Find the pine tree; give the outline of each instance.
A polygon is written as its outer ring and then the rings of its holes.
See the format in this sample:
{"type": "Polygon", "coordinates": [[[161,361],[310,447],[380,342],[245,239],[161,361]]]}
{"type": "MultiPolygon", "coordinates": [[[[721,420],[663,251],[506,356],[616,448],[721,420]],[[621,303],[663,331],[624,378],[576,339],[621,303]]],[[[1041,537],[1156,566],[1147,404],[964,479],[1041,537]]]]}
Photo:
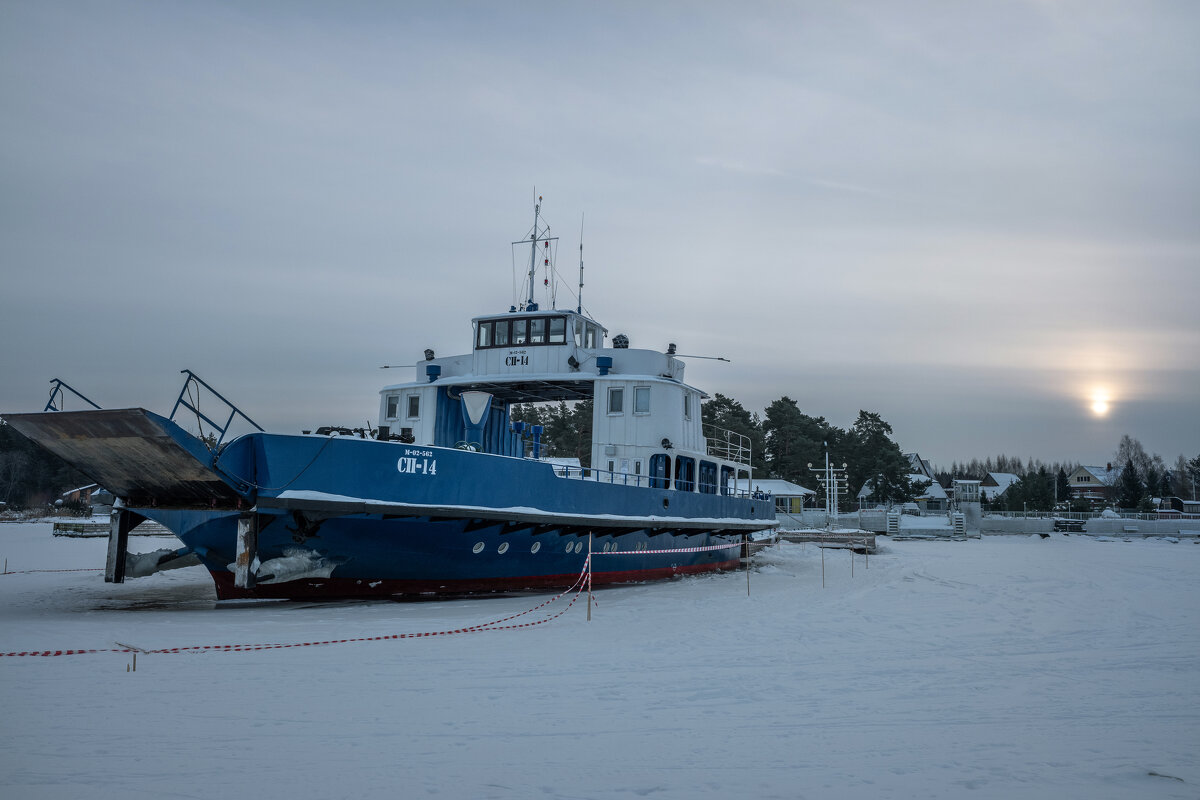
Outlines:
{"type": "Polygon", "coordinates": [[[1138,508],[1145,494],[1145,487],[1134,464],[1133,457],[1128,457],[1118,481],[1118,497],[1117,501],[1118,507],[1126,509],[1138,508]]]}

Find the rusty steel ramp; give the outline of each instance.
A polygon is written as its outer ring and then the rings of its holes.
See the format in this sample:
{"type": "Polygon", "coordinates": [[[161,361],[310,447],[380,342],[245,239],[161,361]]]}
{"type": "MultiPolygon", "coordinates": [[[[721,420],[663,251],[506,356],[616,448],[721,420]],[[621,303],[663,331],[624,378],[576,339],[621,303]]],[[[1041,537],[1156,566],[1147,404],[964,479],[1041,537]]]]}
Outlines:
{"type": "Polygon", "coordinates": [[[208,466],[210,455],[204,443],[170,420],[143,409],[65,411],[4,415],[4,420],[20,433],[63,460],[131,506],[150,507],[211,507],[234,506],[242,496],[208,466]]]}

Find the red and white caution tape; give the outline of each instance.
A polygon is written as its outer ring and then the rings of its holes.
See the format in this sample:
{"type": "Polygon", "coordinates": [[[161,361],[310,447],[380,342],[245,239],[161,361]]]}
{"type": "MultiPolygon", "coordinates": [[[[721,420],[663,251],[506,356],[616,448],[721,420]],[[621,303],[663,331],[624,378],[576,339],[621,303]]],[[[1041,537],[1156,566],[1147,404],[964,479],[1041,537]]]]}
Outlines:
{"type": "Polygon", "coordinates": [[[662,554],[701,552],[735,548],[743,545],[739,542],[734,543],[687,548],[646,550],[625,550],[593,551],[592,555],[596,556],[662,554]]]}
{"type": "Polygon", "coordinates": [[[583,592],[591,563],[586,559],[580,574],[572,585],[557,595],[527,610],[497,620],[450,630],[408,633],[318,641],[287,643],[208,645],[147,649],[126,646],[104,649],[78,649],[27,651],[0,653],[0,657],[15,657],[28,656],[47,657],[101,653],[139,653],[160,654],[194,652],[241,652],[321,646],[336,644],[422,638],[466,633],[527,628],[547,623],[565,614],[575,603],[583,592]],[[572,591],[576,592],[566,606],[557,612],[539,620],[512,624],[503,624],[535,612],[561,599],[572,591]]]}
{"type": "Polygon", "coordinates": [[[76,569],[44,569],[22,570],[8,570],[0,573],[0,575],[32,574],[33,573],[57,573],[80,572],[90,572],[103,571],[103,568],[78,568],[76,569]]]}
{"type": "MultiPolygon", "coordinates": [[[[513,615],[481,624],[448,630],[289,643],[202,645],[152,649],[128,647],[101,649],[70,649],[8,652],[0,653],[0,657],[17,657],[28,656],[47,657],[102,653],[129,653],[136,652],[158,654],[193,652],[241,652],[321,646],[338,644],[422,638],[488,631],[522,629],[544,624],[560,617],[570,609],[584,592],[591,592],[591,564],[590,556],[584,560],[583,568],[573,584],[558,594],[531,608],[513,615]],[[576,592],[566,606],[556,613],[535,621],[511,624],[503,624],[543,609],[572,592],[576,592]]],[[[593,552],[589,555],[627,555],[666,554],[713,551],[742,547],[740,542],[689,548],[593,552]]],[[[1,574],[15,574],[37,572],[59,572],[102,571],[94,569],[70,570],[29,570],[1,574]]]]}

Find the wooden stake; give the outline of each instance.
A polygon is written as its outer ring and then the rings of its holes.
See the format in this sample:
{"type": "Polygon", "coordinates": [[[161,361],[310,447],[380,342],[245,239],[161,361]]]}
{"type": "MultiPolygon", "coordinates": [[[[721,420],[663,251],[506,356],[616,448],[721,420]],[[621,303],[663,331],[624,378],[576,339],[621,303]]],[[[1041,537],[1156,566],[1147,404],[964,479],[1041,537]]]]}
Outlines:
{"type": "Polygon", "coordinates": [[[588,549],[587,576],[588,597],[587,616],[587,621],[591,621],[592,615],[592,583],[591,579],[592,571],[592,546],[593,534],[589,532],[588,549]]]}
{"type": "Polygon", "coordinates": [[[747,586],[747,596],[750,597],[750,575],[751,567],[749,555],[750,547],[747,541],[747,555],[746,564],[747,586]]]}

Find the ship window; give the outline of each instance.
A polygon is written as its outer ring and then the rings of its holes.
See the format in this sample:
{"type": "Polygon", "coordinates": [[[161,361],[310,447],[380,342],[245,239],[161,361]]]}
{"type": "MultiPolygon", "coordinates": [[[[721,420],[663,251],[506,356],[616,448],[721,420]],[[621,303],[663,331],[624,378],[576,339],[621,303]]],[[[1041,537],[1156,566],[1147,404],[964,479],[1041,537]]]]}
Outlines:
{"type": "Polygon", "coordinates": [[[508,345],[509,341],[509,320],[499,320],[495,322],[494,339],[494,345],[498,347],[503,347],[508,345]]]}
{"type": "Polygon", "coordinates": [[[651,456],[649,465],[650,483],[652,488],[664,489],[669,488],[669,481],[671,469],[670,457],[668,455],[659,453],[651,456]]]}
{"type": "Polygon", "coordinates": [[[386,412],[385,417],[388,419],[396,419],[398,413],[399,395],[389,395],[386,399],[386,412]]]}
{"type": "Polygon", "coordinates": [[[574,326],[574,342],[577,347],[583,346],[584,338],[583,339],[584,325],[582,319],[576,319],[574,326]]]}
{"type": "Polygon", "coordinates": [[[720,469],[722,494],[727,496],[734,493],[734,481],[735,483],[734,469],[728,466],[722,465],[720,469]]]}
{"type": "Polygon", "coordinates": [[[418,418],[420,415],[420,395],[416,394],[410,394],[407,398],[407,418],[418,418]]]}
{"type": "Polygon", "coordinates": [[[590,325],[586,325],[585,344],[585,348],[595,348],[598,346],[597,341],[597,327],[590,325]]]}
{"type": "Polygon", "coordinates": [[[493,322],[480,322],[478,327],[477,342],[477,348],[486,348],[492,345],[493,322]]]}
{"type": "Polygon", "coordinates": [[[529,344],[541,344],[545,343],[546,327],[546,319],[539,317],[530,320],[530,327],[529,344]]]}
{"type": "Polygon", "coordinates": [[[701,460],[699,467],[699,491],[702,493],[713,494],[717,494],[717,464],[713,462],[701,460]]]}
{"type": "Polygon", "coordinates": [[[511,343],[513,346],[526,344],[528,338],[527,330],[529,319],[516,319],[512,321],[512,332],[511,343]]]}
{"type": "Polygon", "coordinates": [[[638,475],[642,474],[642,460],[634,460],[634,474],[638,475]]]}
{"type": "Polygon", "coordinates": [[[680,456],[676,458],[675,469],[675,487],[677,490],[690,492],[694,490],[695,480],[695,459],[690,457],[680,456]]]}
{"type": "Polygon", "coordinates": [[[562,317],[557,317],[549,319],[549,335],[548,342],[551,344],[562,344],[566,342],[566,319],[562,317]]]}
{"type": "Polygon", "coordinates": [[[691,412],[690,393],[685,392],[683,396],[683,415],[685,419],[690,420],[691,418],[691,412]]]}
{"type": "Polygon", "coordinates": [[[633,412],[636,414],[648,414],[650,411],[650,387],[635,387],[634,392],[634,403],[633,412]]]}
{"type": "Polygon", "coordinates": [[[608,393],[608,414],[623,414],[623,388],[617,387],[611,387],[608,393]]]}

